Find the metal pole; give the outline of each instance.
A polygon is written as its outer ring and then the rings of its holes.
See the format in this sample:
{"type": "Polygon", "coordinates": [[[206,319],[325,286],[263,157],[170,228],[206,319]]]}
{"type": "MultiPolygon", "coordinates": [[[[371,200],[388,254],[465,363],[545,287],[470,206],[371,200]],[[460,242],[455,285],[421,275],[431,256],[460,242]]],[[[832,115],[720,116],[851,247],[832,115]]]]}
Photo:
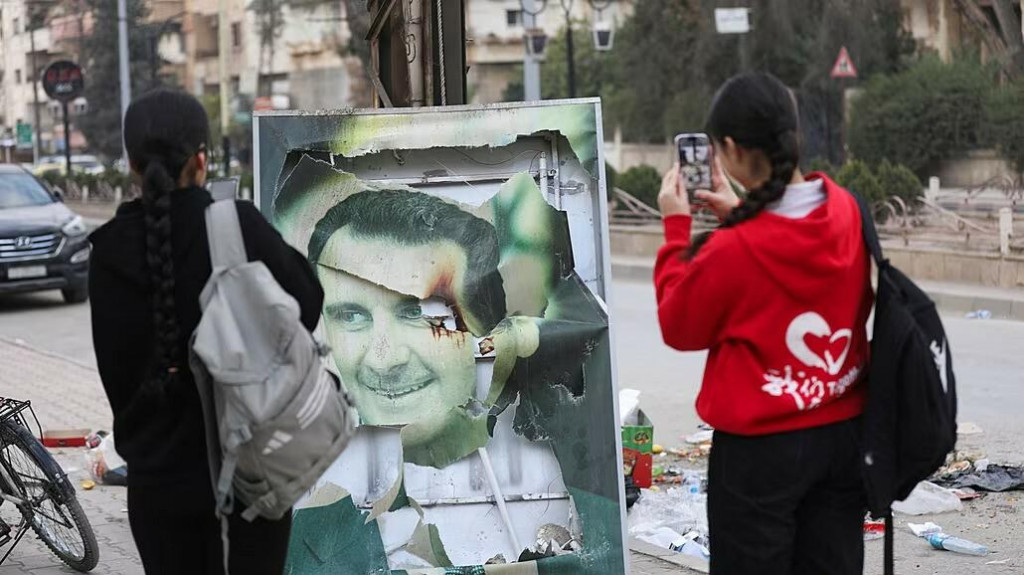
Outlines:
{"type": "Polygon", "coordinates": [[[749,33],[742,33],[738,35],[741,72],[745,72],[749,70],[749,58],[748,37],[749,33]]]}
{"type": "Polygon", "coordinates": [[[33,111],[35,126],[35,136],[33,140],[33,164],[39,163],[41,140],[41,123],[39,106],[40,106],[38,94],[38,71],[34,38],[35,29],[30,18],[29,22],[30,46],[31,53],[30,60],[32,78],[33,96],[33,111]]]}
{"type": "Polygon", "coordinates": [[[226,177],[230,176],[230,141],[228,133],[229,129],[229,117],[230,109],[229,105],[230,91],[229,83],[230,79],[228,57],[230,26],[228,19],[227,0],[218,0],[218,35],[220,114],[220,121],[222,136],[224,171],[222,176],[226,177]]]}
{"type": "MultiPolygon", "coordinates": [[[[128,32],[127,25],[127,9],[126,0],[118,0],[118,13],[119,67],[120,77],[121,111],[122,129],[125,115],[131,100],[131,89],[129,63],[128,32]]],[[[130,171],[129,161],[126,148],[123,149],[124,172],[130,171]]]]}
{"type": "MultiPolygon", "coordinates": [[[[530,50],[524,49],[524,60],[523,64],[524,76],[524,101],[537,101],[541,100],[541,75],[540,77],[541,66],[539,60],[530,53],[530,50]]],[[[523,26],[525,30],[531,30],[537,28],[537,22],[535,4],[535,0],[521,0],[523,12],[523,26]]],[[[528,42],[531,40],[527,37],[524,41],[528,42]]]]}
{"type": "Polygon", "coordinates": [[[65,100],[62,101],[63,123],[65,142],[65,149],[66,171],[68,177],[71,177],[72,173],[70,138],[70,128],[68,106],[68,102],[65,100]]]}
{"type": "Polygon", "coordinates": [[[571,13],[569,9],[565,10],[566,22],[567,55],[568,81],[569,98],[576,98],[575,79],[574,46],[573,30],[571,18],[571,13]]]}

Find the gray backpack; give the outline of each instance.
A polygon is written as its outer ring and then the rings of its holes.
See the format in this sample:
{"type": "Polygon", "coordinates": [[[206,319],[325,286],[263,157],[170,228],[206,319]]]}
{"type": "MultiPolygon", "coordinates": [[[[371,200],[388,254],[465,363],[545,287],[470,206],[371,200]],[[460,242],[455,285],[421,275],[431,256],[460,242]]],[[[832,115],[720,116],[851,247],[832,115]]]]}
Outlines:
{"type": "Polygon", "coordinates": [[[226,518],[238,501],[242,506],[241,517],[250,522],[258,516],[279,520],[318,479],[341,453],[354,433],[350,399],[336,388],[336,381],[323,364],[328,348],[318,343],[301,323],[299,303],[281,287],[261,261],[248,262],[235,201],[214,202],[205,213],[213,271],[199,299],[203,314],[191,340],[190,366],[198,386],[204,414],[211,473],[219,516],[225,528],[225,564],[227,560],[226,518]]]}

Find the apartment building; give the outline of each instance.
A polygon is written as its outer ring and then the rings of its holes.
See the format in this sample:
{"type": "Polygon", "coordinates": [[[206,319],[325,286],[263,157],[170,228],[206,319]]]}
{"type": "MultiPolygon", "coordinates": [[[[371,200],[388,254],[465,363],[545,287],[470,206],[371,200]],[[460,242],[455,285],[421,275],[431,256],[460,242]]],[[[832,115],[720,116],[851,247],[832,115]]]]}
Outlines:
{"type": "MultiPolygon", "coordinates": [[[[53,31],[44,24],[38,27],[32,26],[27,5],[23,2],[0,2],[0,139],[6,148],[4,156],[11,154],[10,160],[33,161],[33,140],[38,134],[41,154],[55,151],[57,145],[55,141],[58,137],[63,145],[63,133],[56,133],[55,129],[63,129],[59,109],[54,113],[40,83],[33,81],[50,62],[65,56],[54,40],[53,31]],[[34,88],[38,93],[33,95],[34,88]]],[[[83,102],[76,102],[72,109],[79,110],[83,102]]]]}
{"type": "MultiPolygon", "coordinates": [[[[227,71],[231,111],[245,113],[253,106],[319,109],[366,105],[370,102],[369,83],[358,58],[347,51],[349,35],[345,0],[310,0],[299,3],[281,1],[274,33],[267,34],[268,15],[262,14],[252,0],[227,0],[225,14],[229,28],[227,71]]],[[[32,79],[50,63],[61,58],[85,62],[85,41],[93,32],[93,16],[84,0],[61,0],[50,3],[46,16],[33,31],[29,25],[29,2],[22,0],[0,1],[0,148],[10,143],[14,161],[33,161],[32,134],[36,134],[36,107],[38,107],[40,155],[62,151],[64,139],[60,104],[49,101],[40,84],[34,98],[32,79]]],[[[145,34],[146,53],[132,58],[152,58],[150,69],[168,84],[180,86],[198,96],[219,93],[221,74],[219,58],[219,0],[146,0],[147,20],[129,31],[129,35],[145,34]]],[[[74,126],[75,117],[88,112],[88,103],[83,98],[71,105],[73,151],[87,149],[87,143],[74,126]]],[[[7,156],[0,150],[0,162],[7,156]]]]}
{"type": "MultiPolygon", "coordinates": [[[[298,109],[327,109],[363,105],[369,102],[368,82],[357,57],[347,54],[349,36],[345,3],[341,0],[285,4],[276,15],[260,13],[249,0],[227,0],[226,16],[230,27],[228,63],[229,92],[233,100],[239,95],[278,107],[298,109]],[[277,27],[269,24],[271,16],[278,22],[277,27]]],[[[218,92],[220,83],[218,2],[204,0],[184,0],[186,14],[182,31],[185,46],[186,60],[183,85],[197,95],[218,92]]]]}

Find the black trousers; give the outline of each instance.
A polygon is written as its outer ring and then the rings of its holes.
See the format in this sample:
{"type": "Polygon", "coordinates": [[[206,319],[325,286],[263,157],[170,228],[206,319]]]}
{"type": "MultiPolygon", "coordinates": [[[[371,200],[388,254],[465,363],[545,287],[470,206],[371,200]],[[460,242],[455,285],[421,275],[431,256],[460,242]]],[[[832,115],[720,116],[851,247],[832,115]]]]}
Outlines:
{"type": "MultiPolygon", "coordinates": [[[[147,575],[224,575],[221,525],[214,512],[214,504],[207,487],[207,497],[197,496],[196,490],[180,486],[139,486],[130,484],[128,492],[128,510],[130,526],[147,575]]],[[[282,575],[285,565],[291,525],[291,513],[278,521],[270,521],[259,517],[251,524],[235,514],[229,518],[229,563],[230,575],[282,575]]]]}
{"type": "Polygon", "coordinates": [[[866,512],[866,500],[859,463],[860,419],[821,427],[758,437],[738,436],[715,431],[709,465],[708,510],[711,552],[710,569],[712,575],[861,575],[863,571],[863,522],[866,512]]]}

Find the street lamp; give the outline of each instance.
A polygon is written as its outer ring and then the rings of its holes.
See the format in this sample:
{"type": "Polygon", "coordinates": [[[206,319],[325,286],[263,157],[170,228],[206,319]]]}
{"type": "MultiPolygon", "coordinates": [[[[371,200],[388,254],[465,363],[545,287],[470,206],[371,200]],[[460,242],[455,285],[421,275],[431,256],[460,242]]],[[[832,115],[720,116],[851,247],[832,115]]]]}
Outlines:
{"type": "MultiPolygon", "coordinates": [[[[536,26],[536,17],[547,9],[549,0],[541,0],[541,8],[533,9],[535,0],[520,0],[520,7],[530,26],[525,33],[526,49],[524,71],[526,75],[524,86],[535,86],[539,97],[539,71],[536,66],[528,65],[543,58],[547,40],[546,34],[536,26]]],[[[572,19],[572,10],[576,0],[558,0],[565,18],[566,42],[567,74],[569,97],[573,99],[576,95],[575,77],[574,41],[572,19]]],[[[613,45],[614,31],[609,23],[600,19],[600,14],[616,0],[586,0],[599,16],[593,27],[594,46],[597,51],[610,51],[613,45]]],[[[526,97],[530,98],[529,89],[526,97]]]]}
{"type": "Polygon", "coordinates": [[[595,49],[599,51],[609,51],[613,48],[614,31],[610,23],[602,20],[594,23],[593,33],[594,39],[595,49]]]}
{"type": "Polygon", "coordinates": [[[548,37],[542,28],[530,28],[525,31],[526,50],[527,56],[539,60],[543,60],[546,55],[546,50],[548,41],[548,37]]]}

